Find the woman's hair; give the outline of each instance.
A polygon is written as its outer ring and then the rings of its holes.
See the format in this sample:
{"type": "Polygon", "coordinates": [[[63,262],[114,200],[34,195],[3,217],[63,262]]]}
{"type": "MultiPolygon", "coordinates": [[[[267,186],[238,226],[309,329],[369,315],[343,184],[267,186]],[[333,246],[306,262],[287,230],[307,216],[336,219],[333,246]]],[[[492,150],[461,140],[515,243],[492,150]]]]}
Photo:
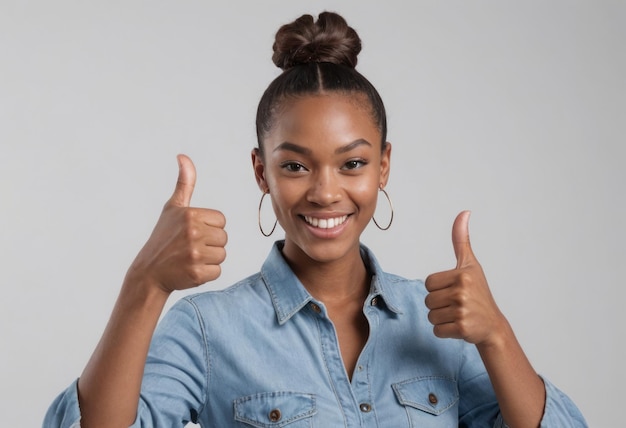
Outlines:
{"type": "Polygon", "coordinates": [[[350,94],[359,94],[365,97],[374,122],[381,133],[381,150],[385,147],[387,130],[386,115],[384,105],[380,96],[372,84],[355,69],[358,55],[361,49],[361,42],[359,36],[340,15],[330,12],[322,12],[316,22],[311,15],[303,15],[292,23],[284,25],[278,30],[273,47],[273,62],[284,71],[268,86],[261,99],[257,111],[256,126],[259,149],[262,156],[263,152],[262,140],[271,129],[283,103],[286,99],[332,91],[350,94]]]}

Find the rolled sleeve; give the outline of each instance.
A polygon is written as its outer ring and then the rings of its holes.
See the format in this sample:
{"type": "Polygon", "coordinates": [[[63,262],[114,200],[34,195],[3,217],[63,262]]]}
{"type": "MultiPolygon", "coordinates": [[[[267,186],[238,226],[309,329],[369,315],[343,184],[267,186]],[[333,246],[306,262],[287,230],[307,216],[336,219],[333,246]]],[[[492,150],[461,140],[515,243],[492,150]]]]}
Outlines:
{"type": "Polygon", "coordinates": [[[43,428],[50,428],[54,427],[63,428],[80,428],[80,418],[81,418],[78,400],[78,379],[56,398],[49,408],[45,416],[43,424],[43,428]]]}
{"type": "Polygon", "coordinates": [[[556,427],[570,428],[589,427],[580,411],[570,398],[546,379],[542,377],[546,390],[546,401],[544,414],[540,426],[541,428],[556,427]]]}

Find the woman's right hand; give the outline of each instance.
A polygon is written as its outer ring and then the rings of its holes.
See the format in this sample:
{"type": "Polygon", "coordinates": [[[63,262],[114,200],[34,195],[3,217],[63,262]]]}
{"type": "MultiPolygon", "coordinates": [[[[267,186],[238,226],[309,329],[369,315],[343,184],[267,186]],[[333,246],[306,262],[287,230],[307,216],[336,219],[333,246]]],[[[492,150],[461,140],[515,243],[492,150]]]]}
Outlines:
{"type": "Polygon", "coordinates": [[[150,237],[128,270],[125,283],[144,284],[158,288],[168,294],[175,290],[189,289],[215,279],[221,274],[220,265],[226,258],[225,246],[227,242],[227,235],[224,229],[226,220],[221,212],[210,209],[189,207],[196,180],[195,166],[188,156],[180,154],[177,158],[179,166],[179,175],[174,193],[166,203],[159,219],[150,237]]]}

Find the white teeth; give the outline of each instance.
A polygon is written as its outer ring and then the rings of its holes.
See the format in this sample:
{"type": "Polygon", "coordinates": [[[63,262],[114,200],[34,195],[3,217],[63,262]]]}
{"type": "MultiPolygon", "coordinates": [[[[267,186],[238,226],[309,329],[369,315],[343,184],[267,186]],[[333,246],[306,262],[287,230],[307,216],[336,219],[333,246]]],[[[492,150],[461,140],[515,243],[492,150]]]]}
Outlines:
{"type": "Polygon", "coordinates": [[[344,214],[344,216],[333,218],[323,219],[319,219],[314,217],[304,216],[306,222],[311,225],[318,228],[327,229],[333,228],[342,224],[345,222],[348,216],[344,214]]]}

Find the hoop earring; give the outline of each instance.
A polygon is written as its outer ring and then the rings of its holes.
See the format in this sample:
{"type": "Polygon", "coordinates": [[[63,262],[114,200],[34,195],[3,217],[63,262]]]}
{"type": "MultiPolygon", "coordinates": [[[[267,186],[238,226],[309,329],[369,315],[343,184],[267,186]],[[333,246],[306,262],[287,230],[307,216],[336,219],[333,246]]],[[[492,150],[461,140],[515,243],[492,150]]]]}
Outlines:
{"type": "Polygon", "coordinates": [[[262,195],[259,205],[258,212],[258,222],[259,228],[262,234],[266,237],[268,237],[272,235],[277,225],[277,218],[269,234],[264,232],[261,222],[261,210],[263,202],[265,196],[269,194],[269,192],[264,192],[262,195]]]}
{"type": "Polygon", "coordinates": [[[373,215],[372,219],[373,221],[377,227],[381,230],[385,231],[389,229],[393,221],[394,216],[394,212],[393,205],[390,198],[388,194],[384,189],[384,188],[380,187],[380,191],[384,194],[388,202],[391,213],[389,223],[385,226],[387,227],[381,227],[373,215]]]}

